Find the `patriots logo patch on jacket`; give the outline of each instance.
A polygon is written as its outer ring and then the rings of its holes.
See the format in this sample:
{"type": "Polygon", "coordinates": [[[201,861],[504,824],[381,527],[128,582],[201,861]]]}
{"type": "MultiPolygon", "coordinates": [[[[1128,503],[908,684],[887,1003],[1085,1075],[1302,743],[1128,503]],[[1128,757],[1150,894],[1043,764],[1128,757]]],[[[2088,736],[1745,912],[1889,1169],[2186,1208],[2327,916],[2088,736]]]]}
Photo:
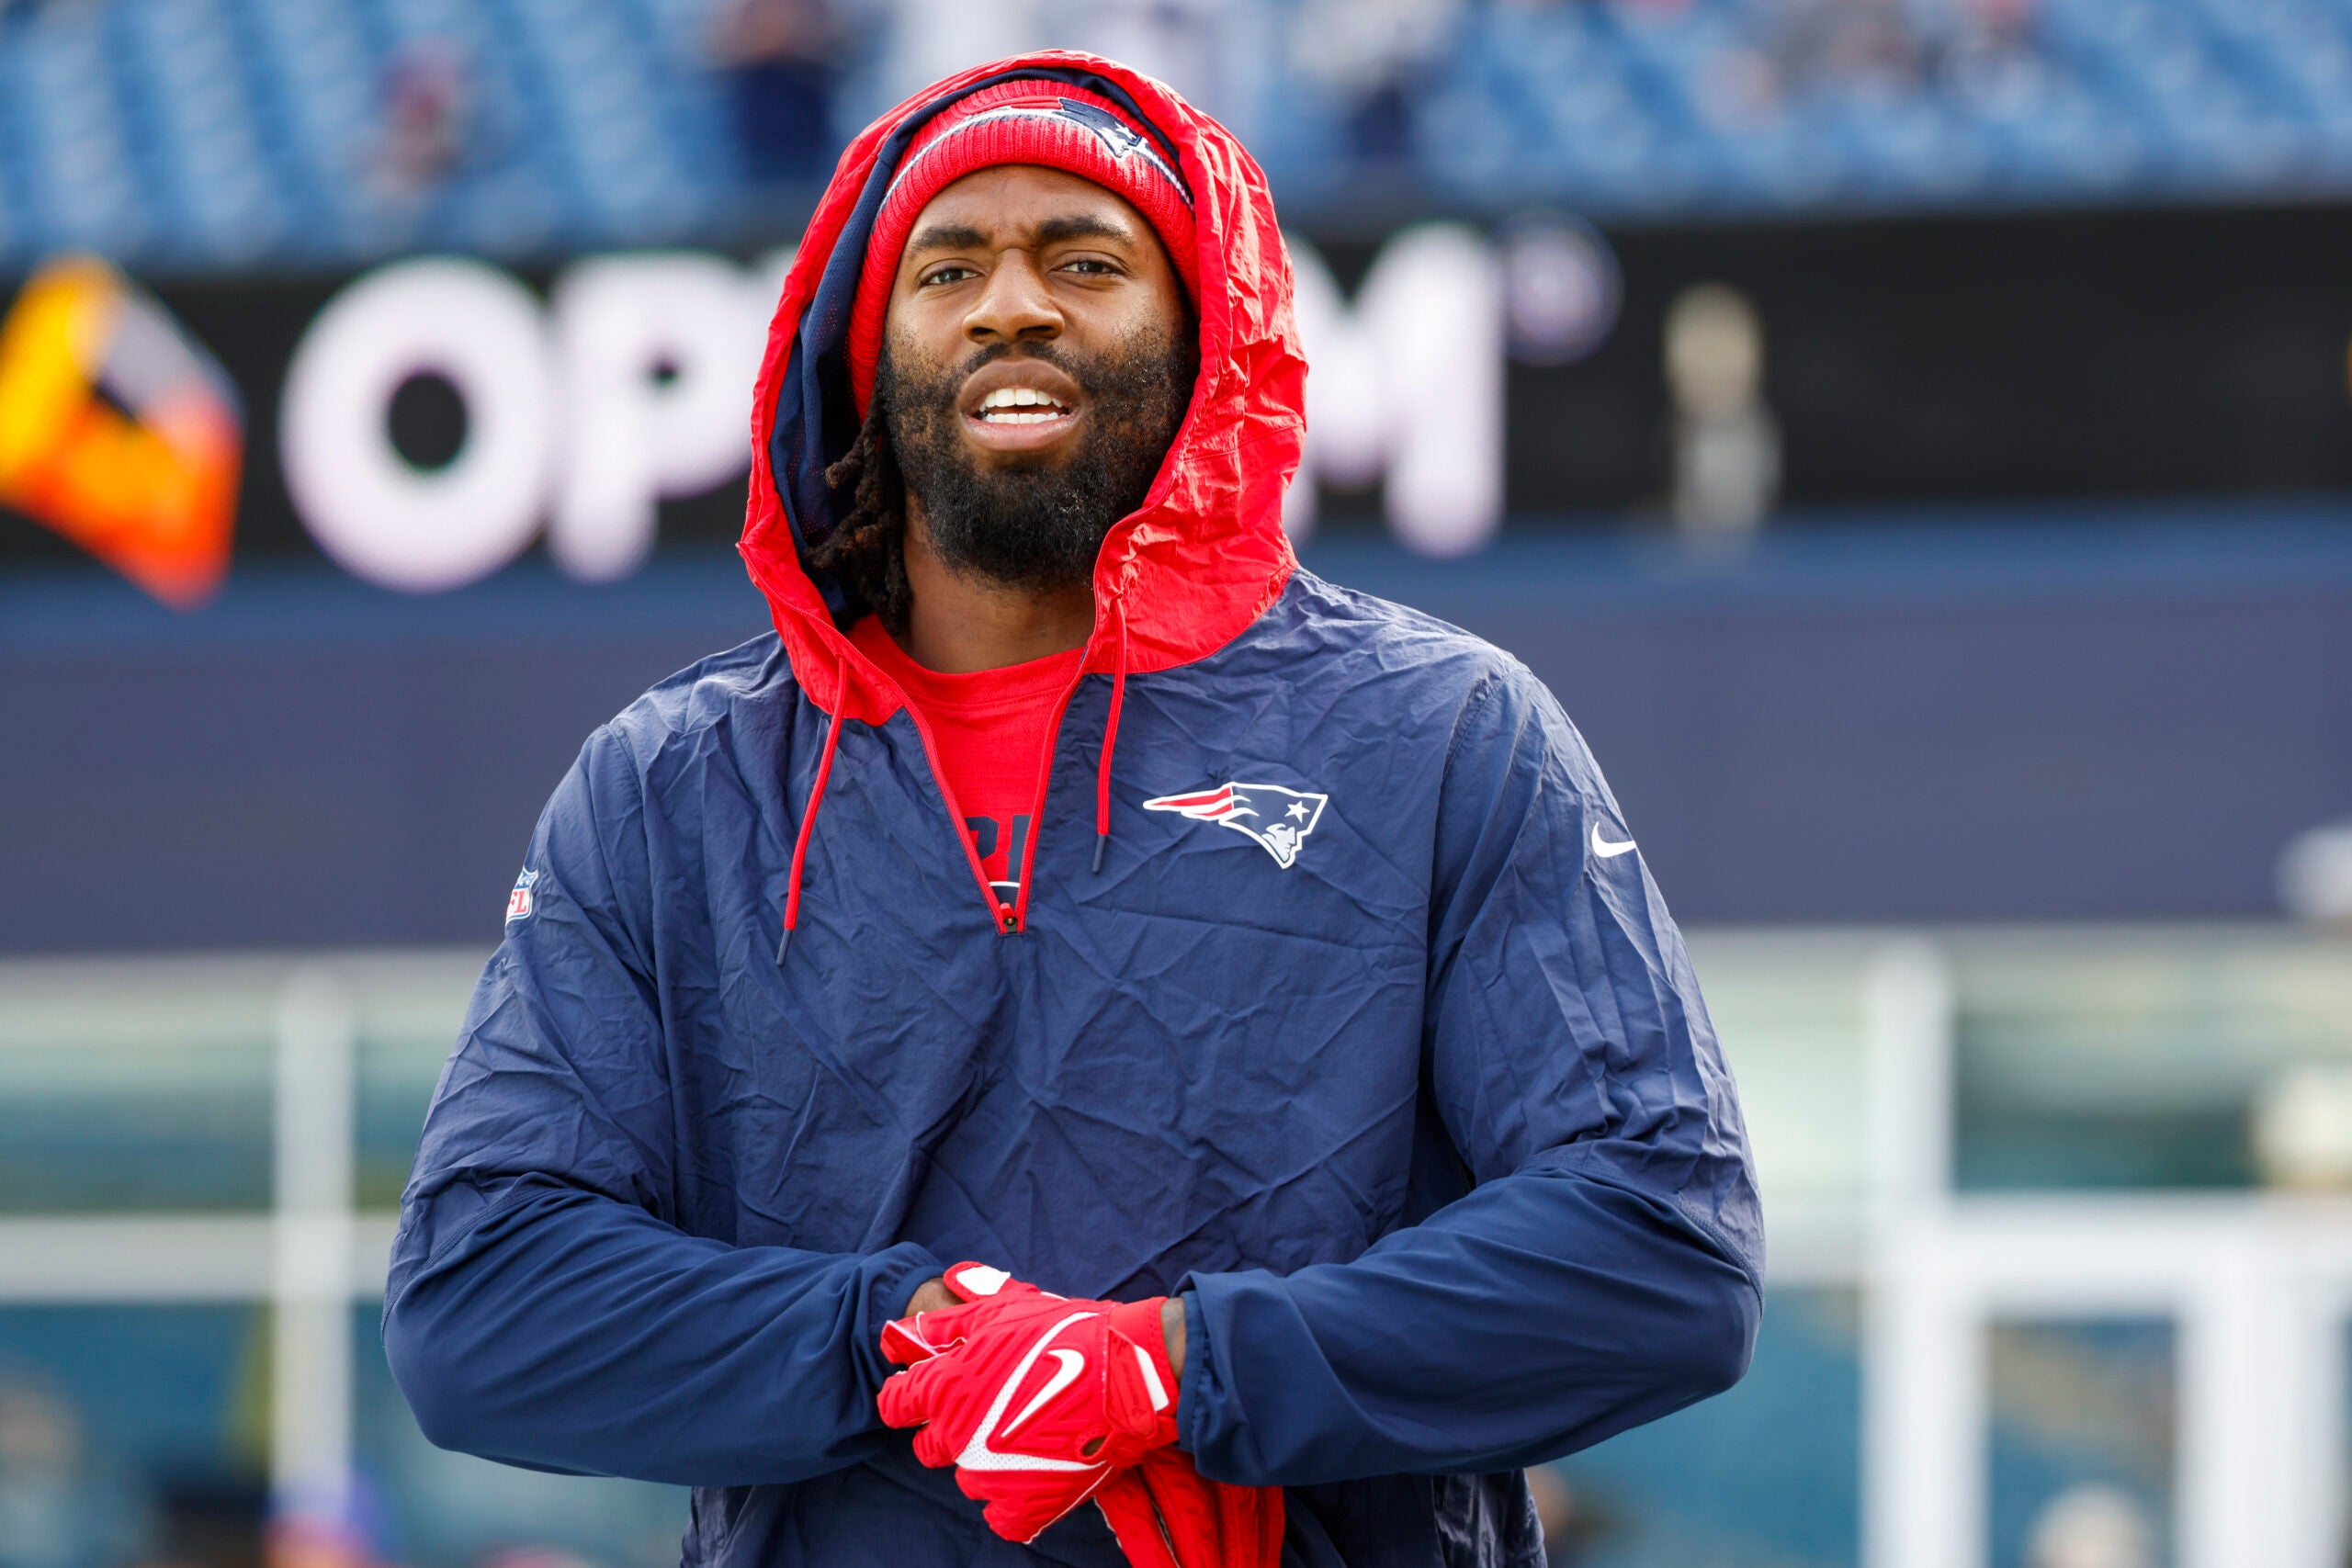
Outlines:
{"type": "Polygon", "coordinates": [[[1212,790],[1152,798],[1142,803],[1147,810],[1167,811],[1235,829],[1262,845],[1284,870],[1295,864],[1304,840],[1313,831],[1328,802],[1328,795],[1296,791],[1275,785],[1230,782],[1212,790]]]}

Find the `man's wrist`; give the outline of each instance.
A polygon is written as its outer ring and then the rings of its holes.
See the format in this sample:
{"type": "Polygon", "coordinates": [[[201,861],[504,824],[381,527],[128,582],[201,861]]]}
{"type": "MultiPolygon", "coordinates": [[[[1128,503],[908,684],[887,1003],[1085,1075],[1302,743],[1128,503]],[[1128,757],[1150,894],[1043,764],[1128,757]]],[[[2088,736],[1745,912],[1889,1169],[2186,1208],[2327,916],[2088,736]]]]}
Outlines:
{"type": "Polygon", "coordinates": [[[1169,1296],[1162,1301],[1160,1314],[1166,1357],[1171,1369],[1181,1380],[1184,1369],[1188,1335],[1185,1312],[1181,1296],[1169,1296]]]}
{"type": "Polygon", "coordinates": [[[910,1316],[922,1312],[944,1310],[960,1304],[959,1299],[945,1285],[944,1276],[933,1276],[918,1286],[907,1304],[903,1316],[910,1316]]]}

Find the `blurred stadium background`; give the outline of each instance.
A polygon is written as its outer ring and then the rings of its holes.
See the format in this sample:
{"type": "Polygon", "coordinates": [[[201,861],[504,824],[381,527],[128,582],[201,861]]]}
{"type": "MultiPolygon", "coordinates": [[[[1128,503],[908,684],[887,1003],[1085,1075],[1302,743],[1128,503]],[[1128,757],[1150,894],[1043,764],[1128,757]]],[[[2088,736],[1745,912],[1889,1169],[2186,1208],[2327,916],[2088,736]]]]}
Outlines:
{"type": "Polygon", "coordinates": [[[1753,1374],[1736,1392],[1546,1472],[1555,1562],[1618,1568],[2344,1568],[2352,1440],[2352,0],[0,0],[0,1568],[639,1568],[674,1561],[684,1498],[670,1489],[509,1472],[429,1449],[391,1389],[374,1327],[386,1243],[419,1121],[537,809],[587,731],[657,677],[764,624],[728,547],[741,517],[746,397],[774,286],[837,146],[876,111],[946,69],[1043,43],[1093,48],[1155,71],[1235,126],[1270,170],[1299,260],[1315,430],[1292,521],[1314,568],[1478,629],[1531,662],[1590,736],[1692,943],[1749,1107],[1772,1228],[1772,1295],[1753,1374]]]}

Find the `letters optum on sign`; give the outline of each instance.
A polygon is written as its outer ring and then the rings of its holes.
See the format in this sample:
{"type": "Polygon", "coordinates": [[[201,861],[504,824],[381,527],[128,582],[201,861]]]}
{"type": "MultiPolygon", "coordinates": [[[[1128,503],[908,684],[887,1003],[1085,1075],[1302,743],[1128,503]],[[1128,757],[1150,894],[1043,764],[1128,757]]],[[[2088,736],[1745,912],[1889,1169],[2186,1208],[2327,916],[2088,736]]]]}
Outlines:
{"type": "Polygon", "coordinates": [[[654,544],[660,500],[701,493],[739,475],[748,467],[747,405],[788,254],[750,268],[706,253],[668,253],[588,257],[561,274],[548,305],[505,272],[480,261],[424,257],[368,273],[334,297],[307,331],[289,367],[280,425],[281,462],[300,520],[327,552],[354,573],[387,586],[421,592],[453,588],[486,576],[516,557],[546,526],[551,556],[564,571],[584,581],[609,581],[633,572],[654,544]],[[423,374],[444,378],[465,407],[466,439],[447,464],[429,470],[412,466],[392,445],[389,412],[401,384],[423,374]]]}
{"type": "MultiPolygon", "coordinates": [[[[509,272],[479,259],[410,258],[368,270],[334,295],[300,332],[284,371],[276,435],[291,511],[322,550],[352,574],[413,593],[454,589],[498,571],[543,536],[557,567],[579,581],[614,581],[636,570],[655,545],[662,502],[705,495],[740,478],[749,465],[748,402],[790,253],[744,265],[710,252],[624,253],[582,257],[559,273],[544,297],[509,272]],[[411,381],[436,378],[462,408],[462,436],[441,463],[412,462],[395,443],[394,402],[411,381]]],[[[74,542],[171,604],[192,608],[210,596],[228,571],[244,464],[242,402],[228,375],[167,310],[95,257],[64,257],[37,272],[11,305],[0,329],[0,502],[74,542]]],[[[1486,237],[1460,225],[1428,224],[1400,231],[1379,250],[1351,300],[1316,251],[1294,239],[1299,328],[1311,362],[1308,435],[1302,481],[1293,487],[1285,521],[1302,534],[1312,525],[1317,480],[1343,489],[1383,482],[1387,520],[1408,547],[1435,556],[1476,548],[1494,532],[1503,507],[1503,273],[1486,237]]],[[[276,380],[248,352],[241,373],[255,387],[276,380]]],[[[257,504],[271,504],[274,487],[256,485],[257,504]]]]}
{"type": "MultiPolygon", "coordinates": [[[[279,432],[288,491],[304,525],[332,558],[368,581],[417,592],[454,588],[499,570],[545,530],[551,557],[567,574],[591,581],[628,576],[655,544],[660,501],[706,492],[748,468],[747,404],[789,254],[746,267],[708,253],[675,252],[590,256],[560,274],[546,304],[506,272],[476,260],[424,258],[387,265],[357,279],[328,303],[302,337],[288,376],[279,432]],[[466,408],[466,440],[448,464],[426,471],[408,463],[392,444],[388,411],[402,382],[423,374],[444,378],[466,408]]],[[[1459,554],[1486,543],[1501,517],[1503,343],[1498,274],[1487,241],[1464,227],[1430,225],[1403,231],[1384,249],[1351,306],[1311,248],[1297,241],[1300,326],[1311,360],[1307,479],[1294,487],[1288,522],[1302,532],[1312,520],[1314,475],[1350,486],[1385,477],[1390,525],[1406,545],[1430,554],[1459,554]]]]}

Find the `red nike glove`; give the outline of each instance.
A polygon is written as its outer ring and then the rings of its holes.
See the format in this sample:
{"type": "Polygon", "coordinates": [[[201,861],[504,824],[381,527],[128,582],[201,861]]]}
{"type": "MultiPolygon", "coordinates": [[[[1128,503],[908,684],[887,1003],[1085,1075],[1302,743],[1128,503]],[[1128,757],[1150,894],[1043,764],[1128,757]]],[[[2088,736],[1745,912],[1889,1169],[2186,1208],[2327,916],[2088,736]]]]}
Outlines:
{"type": "Polygon", "coordinates": [[[920,1362],[886,1382],[876,1401],[882,1419],[894,1427],[920,1427],[913,1442],[917,1460],[931,1467],[956,1466],[959,1488],[984,1505],[985,1520],[1001,1537],[1025,1544],[1097,1491],[1119,1471],[1175,1440],[1176,1379],[1166,1352],[1159,1314],[1165,1297],[1128,1304],[1055,1297],[978,1264],[957,1264],[944,1279],[958,1296],[989,1290],[960,1305],[900,1320],[885,1331],[883,1349],[894,1360],[920,1362]]]}
{"type": "Polygon", "coordinates": [[[989,1265],[966,1261],[952,1266],[940,1280],[958,1303],[958,1306],[915,1314],[886,1325],[879,1343],[886,1359],[903,1366],[914,1366],[962,1343],[980,1326],[1049,1314],[1070,1299],[1046,1292],[989,1265]]]}
{"type": "Polygon", "coordinates": [[[1283,1493],[1277,1487],[1251,1487],[1211,1482],[1199,1475],[1189,1455],[1172,1447],[1153,1450],[1134,1467],[1110,1479],[1094,1496],[1133,1568],[1278,1568],[1284,1524],[1283,1493]]]}

